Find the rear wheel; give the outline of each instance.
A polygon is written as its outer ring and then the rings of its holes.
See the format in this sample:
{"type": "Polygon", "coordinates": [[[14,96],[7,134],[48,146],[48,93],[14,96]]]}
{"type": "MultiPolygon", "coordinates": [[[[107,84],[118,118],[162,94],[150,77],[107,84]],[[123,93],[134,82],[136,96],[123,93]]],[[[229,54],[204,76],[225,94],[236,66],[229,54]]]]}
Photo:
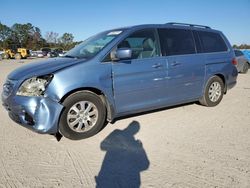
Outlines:
{"type": "Polygon", "coordinates": [[[247,73],[249,68],[249,64],[248,63],[244,63],[242,71],[243,74],[246,74],[247,73]]]}
{"type": "Polygon", "coordinates": [[[224,84],[221,78],[217,76],[213,76],[208,82],[206,86],[205,91],[203,96],[200,100],[199,102],[203,105],[210,107],[215,106],[218,104],[219,104],[223,97],[224,89],[224,84]]]}
{"type": "Polygon", "coordinates": [[[104,104],[100,97],[94,93],[87,91],[81,91],[83,92],[78,92],[71,95],[62,103],[65,107],[61,115],[59,125],[59,132],[64,136],[70,139],[75,140],[87,138],[92,136],[98,133],[102,128],[105,124],[106,120],[106,109],[104,104]]]}
{"type": "Polygon", "coordinates": [[[22,57],[20,53],[16,53],[15,55],[15,59],[20,60],[22,57]]]}

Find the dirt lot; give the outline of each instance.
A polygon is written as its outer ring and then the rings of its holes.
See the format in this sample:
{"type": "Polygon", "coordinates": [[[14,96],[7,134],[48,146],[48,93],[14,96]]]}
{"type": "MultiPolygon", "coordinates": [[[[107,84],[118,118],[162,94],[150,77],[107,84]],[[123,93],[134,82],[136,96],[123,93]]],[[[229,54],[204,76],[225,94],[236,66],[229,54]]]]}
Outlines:
{"type": "MultiPolygon", "coordinates": [[[[96,187],[96,181],[99,182],[97,187],[175,187],[250,187],[250,72],[245,75],[240,74],[238,78],[238,85],[227,93],[218,107],[209,108],[194,104],[183,105],[165,110],[119,120],[114,124],[110,124],[99,134],[89,139],[78,141],[72,141],[64,138],[58,143],[54,137],[47,135],[39,135],[16,124],[9,119],[6,111],[0,106],[1,119],[0,124],[0,187],[96,187]]],[[[0,79],[1,93],[3,83],[8,73],[23,64],[12,60],[0,61],[0,79]]]]}

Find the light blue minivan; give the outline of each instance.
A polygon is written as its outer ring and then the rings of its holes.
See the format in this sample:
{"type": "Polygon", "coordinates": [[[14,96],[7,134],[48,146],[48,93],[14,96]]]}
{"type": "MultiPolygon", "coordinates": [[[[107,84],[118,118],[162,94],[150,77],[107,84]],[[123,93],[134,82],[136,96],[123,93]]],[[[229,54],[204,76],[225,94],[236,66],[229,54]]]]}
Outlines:
{"type": "Polygon", "coordinates": [[[89,137],[99,132],[107,122],[111,122],[117,118],[128,115],[193,101],[197,101],[206,106],[214,106],[220,103],[224,94],[236,84],[237,74],[236,63],[234,52],[230,44],[222,32],[200,25],[175,23],[140,25],[115,29],[103,32],[89,38],[68,52],[63,57],[50,59],[37,63],[28,64],[10,73],[3,87],[2,100],[3,106],[7,109],[12,120],[30,129],[40,133],[60,134],[70,139],[81,139],[89,137]]]}

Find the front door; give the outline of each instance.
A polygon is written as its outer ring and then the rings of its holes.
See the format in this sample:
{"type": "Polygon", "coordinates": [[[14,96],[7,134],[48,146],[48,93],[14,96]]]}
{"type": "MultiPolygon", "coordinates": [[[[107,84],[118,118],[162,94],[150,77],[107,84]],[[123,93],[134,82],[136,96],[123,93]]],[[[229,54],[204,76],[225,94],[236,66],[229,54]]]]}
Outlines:
{"type": "Polygon", "coordinates": [[[138,111],[143,111],[159,106],[166,97],[166,58],[160,57],[159,48],[159,44],[157,38],[156,31],[153,29],[144,29],[136,32],[132,34],[119,44],[117,48],[132,48],[132,59],[128,60],[121,60],[112,64],[113,84],[116,109],[118,113],[134,112],[138,111]]]}

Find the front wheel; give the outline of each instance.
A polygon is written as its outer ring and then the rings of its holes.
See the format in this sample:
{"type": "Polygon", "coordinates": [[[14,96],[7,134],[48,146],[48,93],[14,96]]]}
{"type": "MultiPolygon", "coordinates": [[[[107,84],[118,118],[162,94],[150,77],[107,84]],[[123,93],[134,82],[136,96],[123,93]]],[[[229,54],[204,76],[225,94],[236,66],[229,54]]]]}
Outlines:
{"type": "Polygon", "coordinates": [[[92,136],[96,134],[101,130],[104,125],[106,121],[106,109],[104,104],[102,100],[99,96],[94,93],[87,91],[83,91],[81,92],[77,92],[69,96],[63,103],[65,107],[61,115],[59,125],[59,132],[64,136],[68,138],[73,140],[77,140],[87,138],[92,136]]]}
{"type": "Polygon", "coordinates": [[[244,62],[242,73],[245,74],[247,73],[249,68],[249,64],[246,62],[245,64],[244,62]]]}
{"type": "Polygon", "coordinates": [[[5,53],[2,55],[3,59],[9,59],[10,58],[9,54],[5,53]]]}
{"type": "Polygon", "coordinates": [[[217,76],[213,76],[208,82],[205,89],[203,96],[199,101],[202,105],[210,107],[215,106],[219,104],[223,97],[224,91],[224,84],[221,78],[217,76]]]}

